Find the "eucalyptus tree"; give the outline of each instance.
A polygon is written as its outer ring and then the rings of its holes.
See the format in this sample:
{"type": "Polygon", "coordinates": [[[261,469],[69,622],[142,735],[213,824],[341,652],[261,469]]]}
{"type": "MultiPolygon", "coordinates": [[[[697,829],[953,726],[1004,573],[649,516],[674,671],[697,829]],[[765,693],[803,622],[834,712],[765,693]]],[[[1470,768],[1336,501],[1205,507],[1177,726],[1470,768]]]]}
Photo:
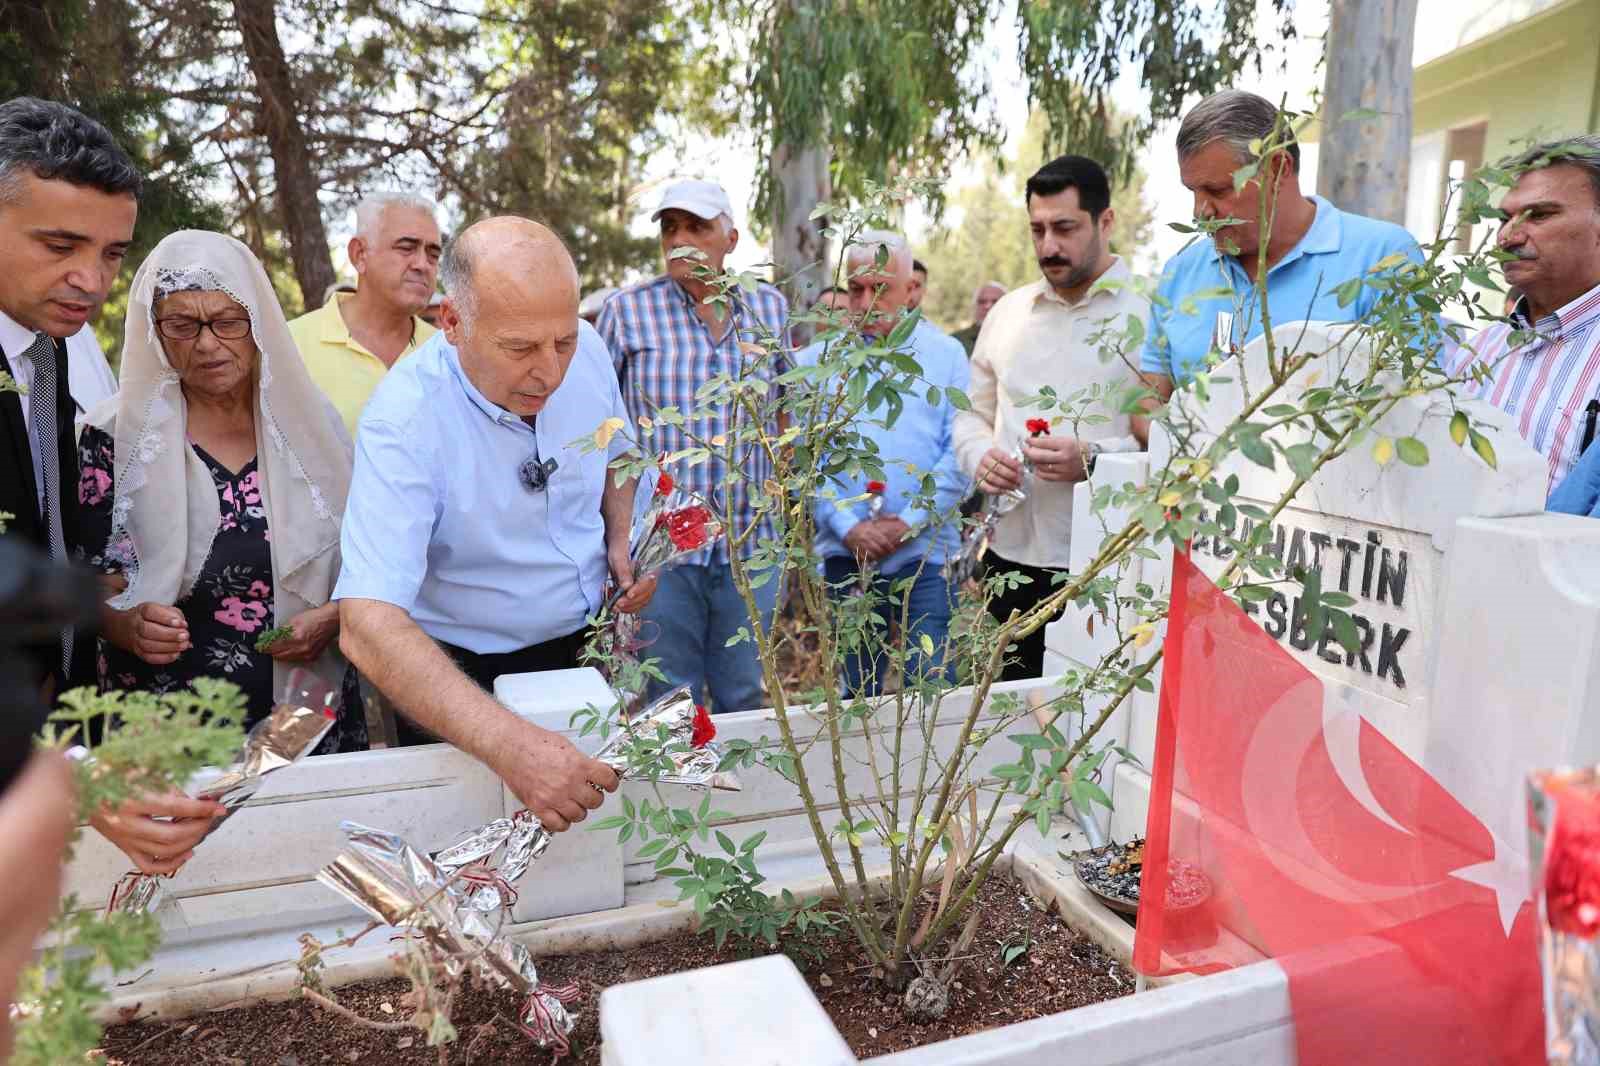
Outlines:
{"type": "Polygon", "coordinates": [[[1050,119],[1046,151],[1069,145],[1128,174],[1134,152],[1160,123],[1177,115],[1186,98],[1220,87],[1273,50],[1275,36],[1292,35],[1288,0],[1271,0],[1268,10],[1279,19],[1277,35],[1263,32],[1254,0],[1136,0],[1112,6],[1080,0],[1028,0],[1014,4],[981,0],[699,0],[727,48],[744,56],[737,110],[769,164],[758,189],[758,211],[770,215],[777,272],[808,297],[821,280],[815,266],[827,259],[817,205],[830,198],[844,200],[860,194],[868,178],[945,175],[956,156],[997,147],[1005,132],[987,69],[993,42],[1014,42],[1030,102],[1050,119]],[[1136,121],[1115,122],[1110,87],[1124,76],[1133,76],[1147,101],[1136,121]]]}

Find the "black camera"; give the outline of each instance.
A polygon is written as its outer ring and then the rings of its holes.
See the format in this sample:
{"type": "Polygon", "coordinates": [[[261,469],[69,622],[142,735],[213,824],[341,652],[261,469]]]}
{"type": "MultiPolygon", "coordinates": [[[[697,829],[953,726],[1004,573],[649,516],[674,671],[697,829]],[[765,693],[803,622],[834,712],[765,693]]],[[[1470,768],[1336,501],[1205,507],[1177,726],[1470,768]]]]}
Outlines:
{"type": "MultiPolygon", "coordinates": [[[[58,656],[63,628],[89,626],[96,621],[101,594],[95,573],[84,568],[53,562],[47,555],[15,537],[0,537],[0,700],[0,793],[11,784],[32,752],[32,741],[50,712],[40,694],[41,674],[39,649],[51,649],[58,656]]],[[[90,631],[84,631],[78,639],[90,639],[90,631]]]]}

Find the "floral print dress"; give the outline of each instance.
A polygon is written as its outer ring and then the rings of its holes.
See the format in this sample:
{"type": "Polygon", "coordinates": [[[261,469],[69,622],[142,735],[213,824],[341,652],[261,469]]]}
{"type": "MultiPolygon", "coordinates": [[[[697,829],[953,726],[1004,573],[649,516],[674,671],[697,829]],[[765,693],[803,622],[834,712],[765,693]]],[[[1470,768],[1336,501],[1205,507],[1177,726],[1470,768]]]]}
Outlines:
{"type": "MultiPolygon", "coordinates": [[[[187,621],[192,646],[171,664],[155,666],[103,639],[98,642],[98,675],[101,690],[145,690],[164,694],[187,687],[197,676],[230,680],[247,698],[247,729],[270,713],[275,698],[272,657],[253,647],[261,633],[275,624],[270,534],[255,458],[235,473],[190,441],[190,446],[210,471],[218,494],[221,522],[211,550],[189,595],[175,604],[187,621]]],[[[103,430],[87,425],[80,436],[80,546],[86,562],[105,573],[121,573],[128,566],[130,547],[125,538],[110,544],[115,460],[113,438],[103,430]]],[[[354,669],[343,680],[344,699],[339,721],[313,754],[367,749],[365,722],[354,669]]]]}

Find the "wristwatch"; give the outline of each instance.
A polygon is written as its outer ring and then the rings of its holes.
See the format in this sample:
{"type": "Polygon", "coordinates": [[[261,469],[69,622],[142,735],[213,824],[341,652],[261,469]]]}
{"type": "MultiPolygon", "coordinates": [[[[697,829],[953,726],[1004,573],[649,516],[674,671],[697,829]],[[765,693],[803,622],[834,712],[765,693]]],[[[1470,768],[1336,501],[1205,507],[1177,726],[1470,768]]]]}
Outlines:
{"type": "Polygon", "coordinates": [[[1086,477],[1093,477],[1095,470],[1098,456],[1104,450],[1101,444],[1094,442],[1088,442],[1086,450],[1086,456],[1084,461],[1086,477]]]}

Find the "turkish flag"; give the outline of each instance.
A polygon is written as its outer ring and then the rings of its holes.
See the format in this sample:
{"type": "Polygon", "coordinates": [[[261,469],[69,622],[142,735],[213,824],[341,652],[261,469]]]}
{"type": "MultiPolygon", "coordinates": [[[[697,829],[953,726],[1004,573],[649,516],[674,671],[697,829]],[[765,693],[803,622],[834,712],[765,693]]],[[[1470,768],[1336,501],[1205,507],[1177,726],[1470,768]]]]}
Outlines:
{"type": "Polygon", "coordinates": [[[1134,961],[1142,973],[1209,972],[1273,958],[1288,974],[1300,1066],[1366,1064],[1544,1063],[1541,988],[1528,879],[1508,876],[1509,858],[1479,819],[1360,715],[1325,711],[1322,685],[1181,553],[1175,556],[1134,961]]]}

